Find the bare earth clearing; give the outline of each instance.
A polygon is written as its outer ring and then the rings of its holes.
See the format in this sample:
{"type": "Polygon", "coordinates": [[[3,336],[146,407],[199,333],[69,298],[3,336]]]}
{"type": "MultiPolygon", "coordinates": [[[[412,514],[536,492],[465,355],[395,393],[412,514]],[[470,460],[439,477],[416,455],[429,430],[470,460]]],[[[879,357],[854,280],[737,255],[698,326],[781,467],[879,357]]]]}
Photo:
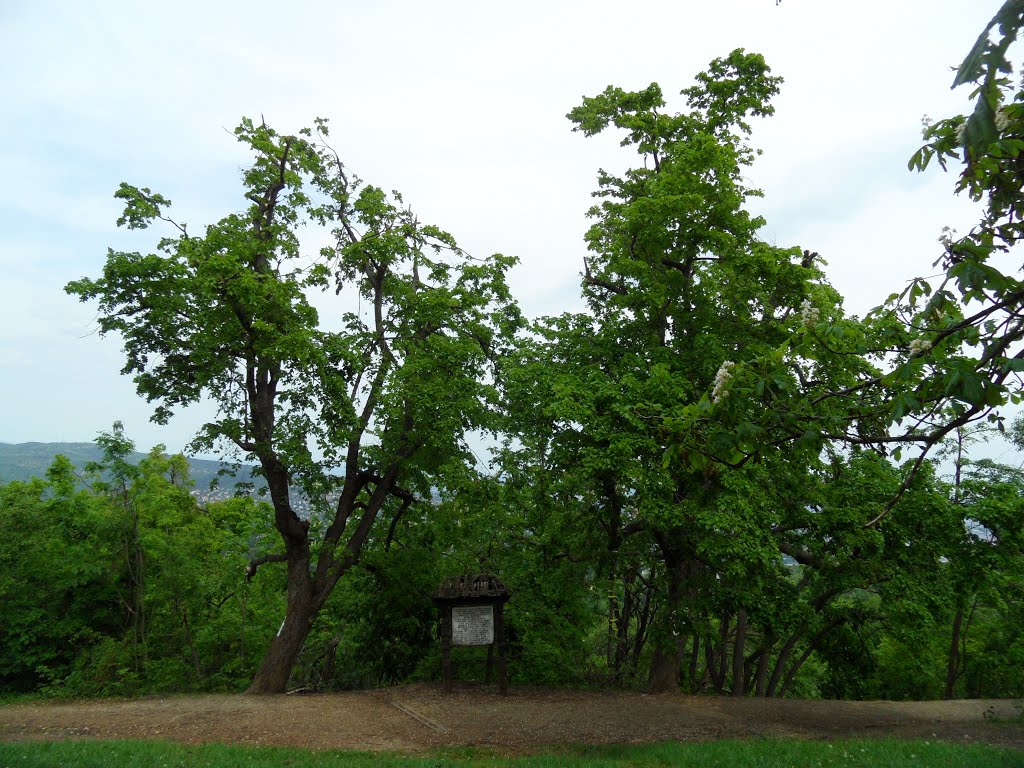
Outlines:
{"type": "Polygon", "coordinates": [[[558,691],[514,687],[506,698],[487,688],[465,685],[446,697],[436,685],[424,684],[361,692],[263,697],[216,695],[62,703],[50,702],[0,706],[0,741],[78,738],[119,739],[162,739],[186,743],[215,742],[292,746],[323,749],[391,750],[411,753],[450,746],[487,746],[510,752],[529,752],[548,745],[701,740],[771,736],[819,739],[886,736],[986,743],[1024,749],[1024,726],[1018,706],[1009,701],[863,702],[741,699],[671,695],[650,696],[631,692],[558,691]]]}

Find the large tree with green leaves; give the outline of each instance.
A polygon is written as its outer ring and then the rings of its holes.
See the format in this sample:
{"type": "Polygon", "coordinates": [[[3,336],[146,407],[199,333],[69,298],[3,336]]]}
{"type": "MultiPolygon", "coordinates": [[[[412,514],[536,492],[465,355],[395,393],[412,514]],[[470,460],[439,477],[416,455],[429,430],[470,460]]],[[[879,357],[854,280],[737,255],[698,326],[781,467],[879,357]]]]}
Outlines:
{"type": "Polygon", "coordinates": [[[359,559],[365,545],[443,482],[445,468],[472,461],[465,441],[469,431],[489,427],[496,394],[487,373],[520,319],[503,278],[513,259],[499,255],[476,259],[459,249],[451,235],[434,226],[422,224],[398,196],[361,183],[326,143],[326,122],[288,136],[245,118],[234,133],[255,157],[243,176],[245,207],[195,234],[169,216],[169,200],[148,189],[123,184],[116,194],[126,205],[119,223],[135,229],[159,223],[170,227],[151,254],[110,251],[101,277],[70,282],[67,291],[99,304],[101,333],[119,334],[128,360],[122,372],[133,375],[139,393],[156,404],[155,419],[165,423],[176,409],[209,397],[217,405],[218,417],[203,427],[195,448],[227,447],[257,461],[268,487],[280,544],[253,561],[250,572],[268,561],[287,563],[287,613],[249,689],[253,693],[282,692],[309,630],[338,580],[359,559]],[[309,294],[329,289],[348,301],[322,320],[309,294]],[[292,496],[298,489],[316,504],[314,516],[304,520],[293,511],[292,496]],[[302,247],[299,234],[315,226],[328,243],[313,254],[302,247]]]}
{"type": "MultiPolygon", "coordinates": [[[[726,687],[728,621],[736,617],[741,652],[747,617],[759,595],[784,576],[776,533],[788,516],[814,501],[801,486],[823,443],[812,438],[793,445],[791,423],[773,423],[769,402],[798,394],[801,374],[827,380],[836,387],[855,379],[856,365],[838,356],[814,368],[765,372],[753,387],[732,386],[733,368],[747,360],[780,359],[792,335],[820,321],[844,323],[837,294],[825,282],[815,254],[769,245],[757,237],[764,220],[748,212],[748,198],[760,194],[747,186],[743,173],[757,153],[748,143],[751,118],[772,114],[771,100],[780,85],[760,56],[739,50],[712,63],[683,94],[689,109],[671,114],[657,84],[633,93],[610,87],[568,113],[577,130],[588,136],[617,128],[642,161],[619,176],[601,171],[582,289],[591,311],[541,321],[535,338],[523,343],[509,379],[510,394],[523,400],[513,412],[525,416],[519,427],[524,450],[508,456],[539,464],[567,478],[553,483],[568,518],[582,521],[611,599],[608,609],[609,635],[622,633],[625,603],[636,593],[615,586],[617,579],[657,578],[660,609],[648,632],[653,643],[650,682],[658,690],[676,687],[687,637],[696,655],[698,635],[721,634],[714,651],[715,688],[726,687]],[[688,419],[686,431],[672,433],[663,427],[667,415],[688,419]],[[707,417],[716,411],[733,415],[726,429],[707,417]],[[541,407],[531,414],[522,404],[532,400],[541,407]]],[[[746,681],[742,662],[734,676],[741,693],[746,681]]]]}

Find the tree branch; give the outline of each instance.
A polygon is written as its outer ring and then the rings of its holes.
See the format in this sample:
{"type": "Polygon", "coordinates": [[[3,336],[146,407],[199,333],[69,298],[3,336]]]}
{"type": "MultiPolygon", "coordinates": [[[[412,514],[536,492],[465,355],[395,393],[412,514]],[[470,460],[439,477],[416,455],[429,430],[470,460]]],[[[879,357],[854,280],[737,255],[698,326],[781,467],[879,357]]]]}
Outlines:
{"type": "Polygon", "coordinates": [[[283,554],[269,554],[251,561],[246,569],[245,576],[246,582],[250,582],[259,567],[264,564],[272,562],[287,562],[287,555],[283,554]]]}

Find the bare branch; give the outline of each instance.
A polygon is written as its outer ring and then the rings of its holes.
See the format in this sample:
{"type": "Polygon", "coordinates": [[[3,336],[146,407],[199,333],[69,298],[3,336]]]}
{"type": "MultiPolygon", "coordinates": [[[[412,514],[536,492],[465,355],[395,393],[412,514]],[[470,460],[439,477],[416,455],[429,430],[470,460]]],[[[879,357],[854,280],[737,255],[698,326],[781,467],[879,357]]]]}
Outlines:
{"type": "Polygon", "coordinates": [[[276,562],[286,562],[288,557],[284,554],[269,554],[251,561],[246,569],[245,576],[246,582],[250,582],[259,567],[267,563],[276,562]]]}

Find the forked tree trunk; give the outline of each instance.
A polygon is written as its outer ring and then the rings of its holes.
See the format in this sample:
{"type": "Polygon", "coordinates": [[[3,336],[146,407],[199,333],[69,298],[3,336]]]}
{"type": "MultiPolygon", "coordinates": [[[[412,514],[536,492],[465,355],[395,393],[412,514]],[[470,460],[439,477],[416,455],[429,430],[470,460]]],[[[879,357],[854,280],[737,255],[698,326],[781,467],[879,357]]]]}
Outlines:
{"type": "Polygon", "coordinates": [[[655,619],[655,610],[652,610],[652,589],[645,587],[643,593],[643,597],[638,614],[637,627],[632,648],[631,664],[634,674],[638,669],[640,658],[648,637],[648,628],[655,619]]]}
{"type": "Polygon", "coordinates": [[[782,681],[783,674],[793,649],[801,636],[799,633],[794,633],[785,642],[779,653],[765,693],[766,697],[775,697],[779,683],[782,681]]]}
{"type": "Polygon", "coordinates": [[[790,668],[786,674],[784,682],[778,692],[778,696],[781,698],[786,696],[798,672],[805,663],[818,648],[823,638],[844,621],[840,618],[835,618],[824,627],[817,632],[814,637],[809,640],[807,646],[801,656],[790,668]]]}
{"type": "Polygon", "coordinates": [[[698,681],[697,674],[699,662],[700,644],[700,636],[699,632],[693,632],[689,663],[689,693],[698,693],[698,681]]]}
{"type": "MultiPolygon", "coordinates": [[[[339,511],[331,529],[337,528],[333,540],[330,528],[324,539],[332,548],[323,547],[318,557],[316,575],[311,570],[311,556],[308,535],[309,521],[301,521],[291,510],[288,500],[286,483],[278,482],[275,487],[266,473],[273,497],[276,490],[280,496],[274,498],[275,524],[285,541],[287,569],[287,604],[285,620],[271,643],[247,692],[251,694],[273,694],[286,692],[291,672],[315,620],[337,583],[353,564],[358,562],[363,546],[387,496],[394,493],[394,478],[398,472],[396,463],[377,483],[368,503],[364,505],[354,530],[346,543],[336,548],[337,540],[349,519],[357,497],[364,486],[351,480],[338,503],[339,511]]],[[[403,505],[394,515],[401,516],[414,498],[402,491],[403,505]]],[[[274,556],[275,561],[283,558],[274,556]]]]}

